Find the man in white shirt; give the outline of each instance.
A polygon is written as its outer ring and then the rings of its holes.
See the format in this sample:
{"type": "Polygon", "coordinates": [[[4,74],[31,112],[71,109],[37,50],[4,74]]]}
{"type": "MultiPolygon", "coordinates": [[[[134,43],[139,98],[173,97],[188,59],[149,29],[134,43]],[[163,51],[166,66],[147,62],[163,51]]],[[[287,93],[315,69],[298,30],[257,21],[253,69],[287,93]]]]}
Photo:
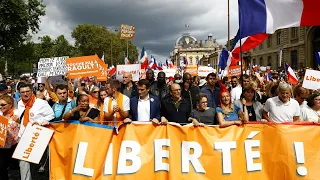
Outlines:
{"type": "MultiPolygon", "coordinates": [[[[54,113],[52,109],[47,102],[47,101],[41,99],[37,99],[33,93],[33,86],[30,84],[26,84],[24,83],[19,86],[19,90],[21,95],[21,99],[18,103],[18,114],[20,118],[21,122],[19,134],[18,136],[21,137],[27,125],[29,124],[46,125],[50,123],[48,122],[54,118],[54,113]]],[[[20,169],[21,179],[28,180],[32,180],[30,168],[30,163],[25,161],[20,161],[20,169]]]]}
{"type": "Polygon", "coordinates": [[[129,123],[133,121],[148,122],[152,121],[154,123],[158,124],[160,121],[160,100],[155,96],[149,94],[150,89],[150,85],[149,81],[145,79],[142,79],[138,81],[138,85],[137,87],[139,95],[139,97],[135,96],[130,99],[130,106],[129,117],[124,120],[125,123],[129,123]]]}
{"type": "Polygon", "coordinates": [[[230,93],[231,95],[231,101],[234,102],[235,100],[239,100],[242,93],[242,88],[240,84],[238,82],[238,78],[236,76],[232,76],[231,81],[232,88],[230,93]]]}
{"type": "Polygon", "coordinates": [[[269,121],[270,122],[272,121],[277,123],[299,121],[300,115],[300,110],[299,103],[291,97],[292,97],[292,90],[291,85],[288,84],[284,82],[279,84],[278,89],[278,96],[271,98],[268,99],[265,104],[262,114],[263,114],[263,118],[269,121]]]}
{"type": "Polygon", "coordinates": [[[130,99],[126,96],[121,93],[120,94],[121,83],[118,81],[120,80],[112,79],[107,82],[106,87],[108,96],[104,101],[104,116],[105,120],[112,122],[114,122],[110,124],[109,122],[109,125],[114,125],[112,126],[118,127],[124,120],[124,119],[128,117],[130,108],[130,99]]]}

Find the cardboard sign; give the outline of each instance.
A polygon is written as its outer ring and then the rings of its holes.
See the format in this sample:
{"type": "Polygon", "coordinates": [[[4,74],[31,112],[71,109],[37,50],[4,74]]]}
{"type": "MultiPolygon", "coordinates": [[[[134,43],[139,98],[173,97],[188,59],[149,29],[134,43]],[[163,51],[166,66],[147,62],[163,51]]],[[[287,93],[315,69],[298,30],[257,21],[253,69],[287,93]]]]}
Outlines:
{"type": "Polygon", "coordinates": [[[229,77],[236,76],[240,76],[241,74],[241,66],[230,66],[228,70],[228,75],[229,77]]]}
{"type": "Polygon", "coordinates": [[[6,140],[7,131],[8,123],[8,119],[3,116],[0,116],[0,147],[4,147],[6,140]]]}
{"type": "Polygon", "coordinates": [[[33,126],[29,123],[24,132],[16,148],[12,157],[13,158],[33,163],[38,164],[39,164],[41,158],[44,153],[47,146],[54,132],[53,130],[41,126],[35,125],[33,125],[33,126]]]}
{"type": "Polygon", "coordinates": [[[120,29],[121,29],[120,32],[120,39],[122,39],[133,40],[135,36],[135,26],[125,24],[121,24],[120,29]]]}
{"type": "Polygon", "coordinates": [[[196,65],[188,65],[190,66],[186,66],[184,70],[185,74],[187,72],[191,74],[191,76],[197,76],[198,74],[198,70],[196,65]]]}
{"type": "Polygon", "coordinates": [[[120,81],[124,80],[123,79],[123,73],[128,72],[132,74],[132,81],[139,81],[140,71],[141,65],[139,64],[130,64],[128,65],[117,65],[116,72],[117,70],[116,79],[118,79],[120,81]]]}
{"type": "Polygon", "coordinates": [[[215,73],[215,69],[212,68],[214,67],[200,66],[198,68],[198,76],[203,77],[205,77],[209,74],[213,72],[215,73]]]}
{"type": "MultiPolygon", "coordinates": [[[[58,84],[62,84],[67,85],[67,83],[64,79],[64,76],[60,75],[58,76],[53,76],[49,77],[49,84],[50,84],[54,85],[53,84],[57,85],[58,84]]],[[[44,77],[38,77],[37,79],[37,83],[40,83],[45,84],[46,80],[46,78],[44,77]]]]}
{"type": "Polygon", "coordinates": [[[68,77],[72,79],[84,77],[96,76],[96,77],[100,76],[99,61],[103,61],[96,55],[91,55],[93,56],[86,56],[71,58],[67,58],[66,62],[67,70],[68,77]]]}
{"type": "Polygon", "coordinates": [[[45,58],[41,58],[38,63],[37,76],[38,77],[52,76],[65,75],[66,71],[67,71],[66,66],[66,60],[68,57],[69,56],[65,56],[61,57],[45,58]]]}
{"type": "Polygon", "coordinates": [[[302,86],[307,89],[317,90],[320,89],[320,71],[315,70],[311,70],[307,69],[305,73],[304,80],[303,79],[303,84],[302,86]]]}

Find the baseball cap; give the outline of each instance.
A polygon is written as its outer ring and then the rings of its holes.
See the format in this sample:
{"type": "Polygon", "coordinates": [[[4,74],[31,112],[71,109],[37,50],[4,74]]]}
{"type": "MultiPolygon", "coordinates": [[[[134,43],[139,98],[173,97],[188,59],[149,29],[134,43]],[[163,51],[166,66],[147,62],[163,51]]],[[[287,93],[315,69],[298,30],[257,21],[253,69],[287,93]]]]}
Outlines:
{"type": "Polygon", "coordinates": [[[8,89],[7,85],[5,84],[0,84],[0,91],[3,91],[8,89]]]}

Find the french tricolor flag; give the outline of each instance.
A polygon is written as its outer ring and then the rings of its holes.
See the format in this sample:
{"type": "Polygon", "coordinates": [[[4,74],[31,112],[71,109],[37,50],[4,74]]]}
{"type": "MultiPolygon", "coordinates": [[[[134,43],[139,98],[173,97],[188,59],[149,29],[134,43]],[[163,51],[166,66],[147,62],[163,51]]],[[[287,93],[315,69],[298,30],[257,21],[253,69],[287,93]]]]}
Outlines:
{"type": "Polygon", "coordinates": [[[144,47],[143,47],[141,52],[140,59],[139,61],[141,65],[141,69],[147,69],[149,63],[147,55],[147,52],[146,52],[144,47]]]}
{"type": "Polygon", "coordinates": [[[287,81],[294,85],[298,84],[298,79],[295,74],[295,73],[291,67],[286,63],[285,64],[286,71],[287,73],[288,79],[287,81]]]}
{"type": "Polygon", "coordinates": [[[320,4],[320,0],[239,0],[239,16],[240,38],[241,38],[256,34],[262,33],[273,34],[277,29],[293,27],[302,26],[315,26],[320,25],[320,9],[319,11],[320,4]]]}
{"type": "Polygon", "coordinates": [[[271,80],[271,73],[269,71],[266,75],[266,79],[265,77],[266,82],[270,82],[271,80]]]}

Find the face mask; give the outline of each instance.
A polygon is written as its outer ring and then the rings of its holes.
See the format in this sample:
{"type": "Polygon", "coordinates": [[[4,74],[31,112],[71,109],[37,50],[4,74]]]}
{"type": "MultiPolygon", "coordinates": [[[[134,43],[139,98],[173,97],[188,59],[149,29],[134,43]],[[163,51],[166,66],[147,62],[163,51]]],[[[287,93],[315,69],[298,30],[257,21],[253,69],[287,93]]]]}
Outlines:
{"type": "Polygon", "coordinates": [[[181,83],[183,81],[179,80],[175,80],[175,83],[181,83]]]}

